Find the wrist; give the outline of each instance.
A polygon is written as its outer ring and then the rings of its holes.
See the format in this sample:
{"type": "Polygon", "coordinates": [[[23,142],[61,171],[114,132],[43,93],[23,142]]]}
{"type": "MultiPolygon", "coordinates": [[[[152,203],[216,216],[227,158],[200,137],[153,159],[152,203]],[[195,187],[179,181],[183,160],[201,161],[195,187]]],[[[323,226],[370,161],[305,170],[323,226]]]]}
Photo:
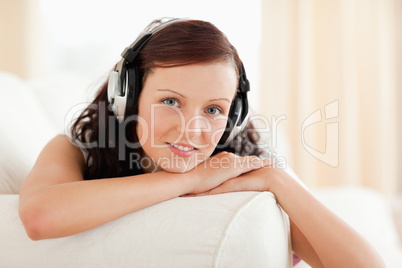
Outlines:
{"type": "Polygon", "coordinates": [[[185,173],[174,173],[163,170],[151,174],[158,174],[158,176],[161,180],[165,182],[165,184],[163,187],[164,190],[169,190],[175,193],[175,197],[180,196],[187,194],[192,191],[193,187],[194,187],[191,180],[191,177],[189,176],[185,173]]]}
{"type": "Polygon", "coordinates": [[[266,177],[266,187],[267,191],[274,193],[279,191],[281,187],[283,187],[285,183],[284,182],[284,177],[288,175],[287,174],[284,170],[278,168],[270,167],[266,177]]]}
{"type": "Polygon", "coordinates": [[[181,185],[183,185],[183,194],[195,193],[197,182],[199,177],[198,176],[196,173],[191,171],[192,172],[188,172],[179,174],[179,178],[181,182],[181,185]]]}

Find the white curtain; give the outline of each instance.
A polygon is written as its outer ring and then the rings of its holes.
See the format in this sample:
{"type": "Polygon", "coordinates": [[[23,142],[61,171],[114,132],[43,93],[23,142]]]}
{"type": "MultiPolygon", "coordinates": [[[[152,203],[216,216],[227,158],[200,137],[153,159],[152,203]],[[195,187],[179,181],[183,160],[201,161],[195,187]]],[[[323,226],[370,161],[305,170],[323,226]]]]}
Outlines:
{"type": "Polygon", "coordinates": [[[287,148],[278,141],[276,149],[285,155],[288,163],[305,182],[311,187],[343,185],[362,185],[376,189],[392,197],[401,192],[398,177],[400,149],[397,141],[401,119],[398,110],[398,100],[401,96],[397,71],[400,66],[400,45],[401,3],[395,0],[280,0],[263,0],[262,5],[262,30],[260,72],[261,112],[269,118],[283,116],[287,118],[276,124],[276,134],[273,130],[270,134],[285,137],[289,144],[287,148]]]}

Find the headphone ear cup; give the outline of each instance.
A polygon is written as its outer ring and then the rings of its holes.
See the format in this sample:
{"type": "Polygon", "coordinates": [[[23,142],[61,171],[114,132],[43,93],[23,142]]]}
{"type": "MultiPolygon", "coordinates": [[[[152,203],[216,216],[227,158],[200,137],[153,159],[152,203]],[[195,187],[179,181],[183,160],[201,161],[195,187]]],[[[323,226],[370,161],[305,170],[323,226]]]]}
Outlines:
{"type": "Polygon", "coordinates": [[[237,94],[235,99],[230,110],[228,117],[228,121],[226,126],[225,131],[220,140],[219,144],[224,144],[225,146],[240,132],[239,125],[239,121],[241,117],[242,113],[242,99],[241,95],[237,94]]]}
{"type": "Polygon", "coordinates": [[[109,76],[107,93],[108,95],[108,100],[111,105],[113,105],[114,104],[115,96],[120,94],[120,81],[119,74],[117,71],[113,71],[109,76]]]}
{"type": "MultiPolygon", "coordinates": [[[[111,108],[118,121],[121,123],[124,119],[125,112],[126,108],[127,96],[127,90],[122,91],[122,85],[120,77],[120,73],[118,71],[113,71],[109,77],[107,94],[108,92],[108,100],[111,108]],[[124,92],[123,94],[121,93],[124,92]]],[[[127,83],[123,83],[126,84],[123,86],[127,87],[127,83]]]]}

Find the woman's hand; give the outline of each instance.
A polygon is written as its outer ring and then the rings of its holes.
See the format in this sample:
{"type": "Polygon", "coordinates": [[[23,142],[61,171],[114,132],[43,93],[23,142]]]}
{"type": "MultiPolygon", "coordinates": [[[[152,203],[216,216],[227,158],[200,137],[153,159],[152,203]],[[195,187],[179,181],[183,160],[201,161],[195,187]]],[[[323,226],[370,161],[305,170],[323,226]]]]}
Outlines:
{"type": "Polygon", "coordinates": [[[219,194],[231,192],[246,191],[268,191],[269,189],[270,180],[275,177],[277,177],[278,173],[283,171],[277,169],[273,167],[269,164],[262,167],[242,174],[234,178],[227,180],[221,184],[214,188],[204,192],[198,194],[186,195],[189,196],[199,196],[219,194]]]}
{"type": "MultiPolygon", "coordinates": [[[[229,186],[235,183],[231,182],[231,181],[239,178],[253,171],[260,170],[262,167],[270,165],[270,161],[266,159],[261,159],[254,155],[248,156],[238,156],[232,153],[222,152],[205,161],[197,166],[187,174],[190,174],[194,185],[193,191],[187,194],[186,196],[203,195],[207,194],[214,188],[220,191],[226,189],[230,189],[229,186]],[[225,185],[225,188],[216,188],[221,185],[225,185]]],[[[263,188],[262,179],[259,183],[262,190],[263,188]]],[[[243,178],[244,181],[251,176],[252,172],[248,177],[243,178]]]]}
{"type": "Polygon", "coordinates": [[[269,183],[270,177],[275,176],[276,171],[272,166],[268,165],[267,166],[242,174],[235,178],[226,181],[220,185],[211,190],[204,193],[201,195],[209,195],[226,193],[230,192],[247,191],[269,191],[269,183]]]}

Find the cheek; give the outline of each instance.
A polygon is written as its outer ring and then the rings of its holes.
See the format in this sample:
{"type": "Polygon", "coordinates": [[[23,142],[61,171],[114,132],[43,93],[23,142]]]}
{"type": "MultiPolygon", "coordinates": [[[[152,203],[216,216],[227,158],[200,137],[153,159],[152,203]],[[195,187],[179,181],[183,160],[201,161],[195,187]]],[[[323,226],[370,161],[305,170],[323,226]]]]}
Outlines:
{"type": "Polygon", "coordinates": [[[227,119],[226,117],[222,117],[217,120],[214,120],[211,124],[212,129],[210,138],[211,142],[214,146],[217,146],[225,130],[227,123],[227,119]]]}
{"type": "Polygon", "coordinates": [[[150,130],[150,122],[151,114],[149,109],[145,109],[144,110],[143,105],[140,101],[139,105],[138,118],[137,122],[136,131],[140,144],[143,145],[148,141],[151,133],[150,130]]]}
{"type": "Polygon", "coordinates": [[[160,108],[156,108],[153,112],[151,120],[151,128],[150,130],[153,134],[156,139],[160,138],[161,137],[168,132],[168,131],[172,126],[174,122],[175,121],[173,116],[169,114],[169,109],[160,108]]]}
{"type": "Polygon", "coordinates": [[[137,134],[142,145],[146,144],[152,137],[156,142],[173,127],[175,123],[180,122],[181,119],[177,112],[170,108],[154,106],[152,104],[150,109],[139,109],[139,122],[142,121],[137,126],[137,134]]]}

